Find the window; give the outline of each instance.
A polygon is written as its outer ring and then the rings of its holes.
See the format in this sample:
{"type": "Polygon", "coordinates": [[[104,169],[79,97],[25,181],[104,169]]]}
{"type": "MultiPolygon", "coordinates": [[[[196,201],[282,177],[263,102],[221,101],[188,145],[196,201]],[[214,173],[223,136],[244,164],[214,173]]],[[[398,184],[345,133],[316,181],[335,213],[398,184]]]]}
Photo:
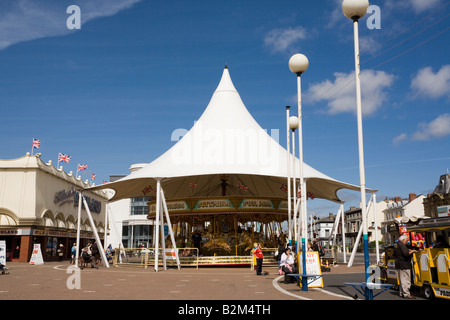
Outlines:
{"type": "Polygon", "coordinates": [[[147,202],[151,199],[148,197],[138,197],[136,198],[132,198],[131,201],[131,215],[148,215],[148,209],[147,202]]]}
{"type": "Polygon", "coordinates": [[[48,237],[47,240],[46,251],[46,255],[47,257],[56,256],[56,249],[58,245],[58,238],[56,237],[48,237]]]}

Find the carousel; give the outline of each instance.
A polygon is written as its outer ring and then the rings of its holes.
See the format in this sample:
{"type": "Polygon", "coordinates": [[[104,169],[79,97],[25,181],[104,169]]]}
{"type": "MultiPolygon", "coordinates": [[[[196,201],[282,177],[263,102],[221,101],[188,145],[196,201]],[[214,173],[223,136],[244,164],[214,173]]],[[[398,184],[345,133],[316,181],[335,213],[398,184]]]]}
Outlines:
{"type": "MultiPolygon", "coordinates": [[[[288,233],[285,226],[291,229],[297,219],[294,215],[293,200],[289,203],[287,185],[294,186],[299,173],[295,168],[299,168],[300,161],[278,143],[278,130],[264,131],[247,110],[231,80],[229,70],[225,67],[220,82],[204,112],[189,131],[174,130],[171,141],[177,141],[170,149],[149,164],[121,179],[114,182],[92,187],[88,189],[112,189],[114,194],[109,201],[138,197],[150,197],[148,219],[153,219],[156,231],[155,239],[155,270],[158,271],[160,250],[168,248],[198,248],[198,254],[204,257],[231,256],[248,258],[255,242],[261,242],[264,248],[277,248],[280,240],[286,243],[288,233]],[[163,223],[167,226],[169,236],[164,237],[163,223]]],[[[325,199],[338,203],[342,202],[336,192],[341,189],[360,190],[358,186],[335,180],[303,163],[303,171],[308,197],[325,199]]],[[[178,250],[174,250],[178,261],[178,250]]]]}
{"type": "MultiPolygon", "coordinates": [[[[287,220],[288,208],[286,197],[269,197],[261,198],[252,193],[251,189],[239,182],[237,176],[218,175],[210,177],[210,184],[203,187],[195,182],[189,184],[193,194],[189,198],[167,201],[167,207],[170,213],[170,218],[175,235],[176,247],[181,248],[197,248],[199,256],[249,256],[255,242],[261,242],[265,248],[278,248],[279,242],[286,243],[286,235],[281,224],[287,220]]],[[[149,207],[149,219],[156,220],[156,199],[148,203],[149,207]]]]}

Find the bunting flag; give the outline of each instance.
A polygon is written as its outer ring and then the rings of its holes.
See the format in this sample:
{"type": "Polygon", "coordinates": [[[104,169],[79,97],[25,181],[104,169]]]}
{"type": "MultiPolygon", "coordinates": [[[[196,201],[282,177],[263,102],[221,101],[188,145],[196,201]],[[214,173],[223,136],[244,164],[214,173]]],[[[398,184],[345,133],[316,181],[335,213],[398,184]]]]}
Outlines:
{"type": "Polygon", "coordinates": [[[248,187],[240,182],[239,181],[238,187],[243,190],[246,191],[248,191],[248,187]]]}
{"type": "Polygon", "coordinates": [[[284,184],[282,184],[280,188],[282,190],[285,192],[289,191],[288,190],[287,186],[284,184]]]}
{"type": "MultiPolygon", "coordinates": [[[[309,192],[307,194],[309,199],[310,198],[311,200],[315,199],[315,195],[313,193],[309,192]]],[[[301,191],[299,190],[297,194],[297,198],[300,199],[301,197],[301,191]]]]}
{"type": "Polygon", "coordinates": [[[108,181],[103,180],[102,184],[105,184],[110,182],[108,181]]]}
{"type": "Polygon", "coordinates": [[[149,185],[149,186],[142,190],[143,194],[145,195],[150,192],[152,191],[157,192],[155,191],[154,191],[152,187],[149,185]]]}
{"type": "Polygon", "coordinates": [[[96,175],[92,173],[91,176],[91,180],[95,180],[96,179],[96,175]]]}
{"type": "Polygon", "coordinates": [[[189,184],[190,187],[196,189],[194,188],[198,188],[198,184],[192,183],[189,184]]]}

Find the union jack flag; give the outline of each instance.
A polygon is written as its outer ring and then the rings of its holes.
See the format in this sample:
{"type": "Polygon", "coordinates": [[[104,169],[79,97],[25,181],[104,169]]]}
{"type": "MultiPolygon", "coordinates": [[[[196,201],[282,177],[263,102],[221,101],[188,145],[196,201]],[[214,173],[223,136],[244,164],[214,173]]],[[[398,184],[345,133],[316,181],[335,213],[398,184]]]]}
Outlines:
{"type": "Polygon", "coordinates": [[[96,175],[92,173],[91,176],[91,180],[95,180],[96,179],[96,175]]]}
{"type": "Polygon", "coordinates": [[[243,190],[246,191],[248,191],[248,187],[240,182],[239,181],[238,187],[243,190]]]}
{"type": "Polygon", "coordinates": [[[154,191],[152,187],[150,186],[146,187],[146,188],[142,190],[143,194],[145,195],[150,192],[152,191],[157,192],[155,191],[154,191]]]}
{"type": "Polygon", "coordinates": [[[192,188],[198,188],[198,185],[194,183],[190,183],[189,186],[192,188]]]}
{"type": "Polygon", "coordinates": [[[58,161],[69,163],[70,159],[71,161],[71,156],[62,154],[63,153],[59,153],[58,157],[58,161]]]}
{"type": "Polygon", "coordinates": [[[77,171],[81,171],[87,169],[88,167],[89,166],[84,164],[82,165],[78,164],[77,169],[77,171]]]}
{"type": "MultiPolygon", "coordinates": [[[[309,197],[312,201],[315,197],[315,195],[313,193],[309,192],[307,193],[308,199],[309,197]]],[[[297,194],[297,198],[301,198],[301,191],[299,190],[297,194]]]]}
{"type": "Polygon", "coordinates": [[[287,186],[284,184],[282,184],[280,188],[282,190],[285,192],[289,191],[288,190],[287,186]]]}
{"type": "Polygon", "coordinates": [[[40,140],[36,139],[33,138],[32,147],[33,149],[37,149],[40,148],[40,144],[41,144],[40,140]]]}

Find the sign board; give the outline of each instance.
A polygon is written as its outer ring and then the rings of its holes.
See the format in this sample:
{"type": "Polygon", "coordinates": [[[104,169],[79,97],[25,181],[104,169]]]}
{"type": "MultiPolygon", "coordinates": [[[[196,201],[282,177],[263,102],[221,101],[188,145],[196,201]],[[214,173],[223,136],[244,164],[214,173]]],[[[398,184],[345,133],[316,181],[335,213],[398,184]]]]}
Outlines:
{"type": "Polygon", "coordinates": [[[5,240],[1,240],[0,243],[0,264],[6,266],[6,242],[5,240]]]}
{"type": "Polygon", "coordinates": [[[176,260],[176,255],[175,250],[178,250],[176,249],[165,249],[165,255],[166,259],[171,260],[176,260]]]}
{"type": "Polygon", "coordinates": [[[29,263],[35,265],[40,265],[44,264],[43,258],[41,250],[40,244],[34,244],[34,246],[31,258],[29,263]]]}
{"type": "MultiPolygon", "coordinates": [[[[316,275],[320,275],[322,274],[319,255],[317,251],[307,251],[306,254],[306,274],[316,275]]],[[[308,278],[308,287],[323,287],[323,282],[322,277],[320,277],[310,282],[309,280],[313,278],[308,278]]],[[[299,273],[302,273],[303,269],[302,264],[303,260],[302,253],[300,252],[298,253],[299,269],[299,273]]]]}
{"type": "Polygon", "coordinates": [[[391,278],[397,280],[397,271],[395,267],[395,260],[391,259],[392,260],[388,260],[387,267],[387,278],[391,278]]]}
{"type": "Polygon", "coordinates": [[[438,217],[450,217],[450,206],[439,206],[441,207],[437,207],[437,213],[438,217]]]}

